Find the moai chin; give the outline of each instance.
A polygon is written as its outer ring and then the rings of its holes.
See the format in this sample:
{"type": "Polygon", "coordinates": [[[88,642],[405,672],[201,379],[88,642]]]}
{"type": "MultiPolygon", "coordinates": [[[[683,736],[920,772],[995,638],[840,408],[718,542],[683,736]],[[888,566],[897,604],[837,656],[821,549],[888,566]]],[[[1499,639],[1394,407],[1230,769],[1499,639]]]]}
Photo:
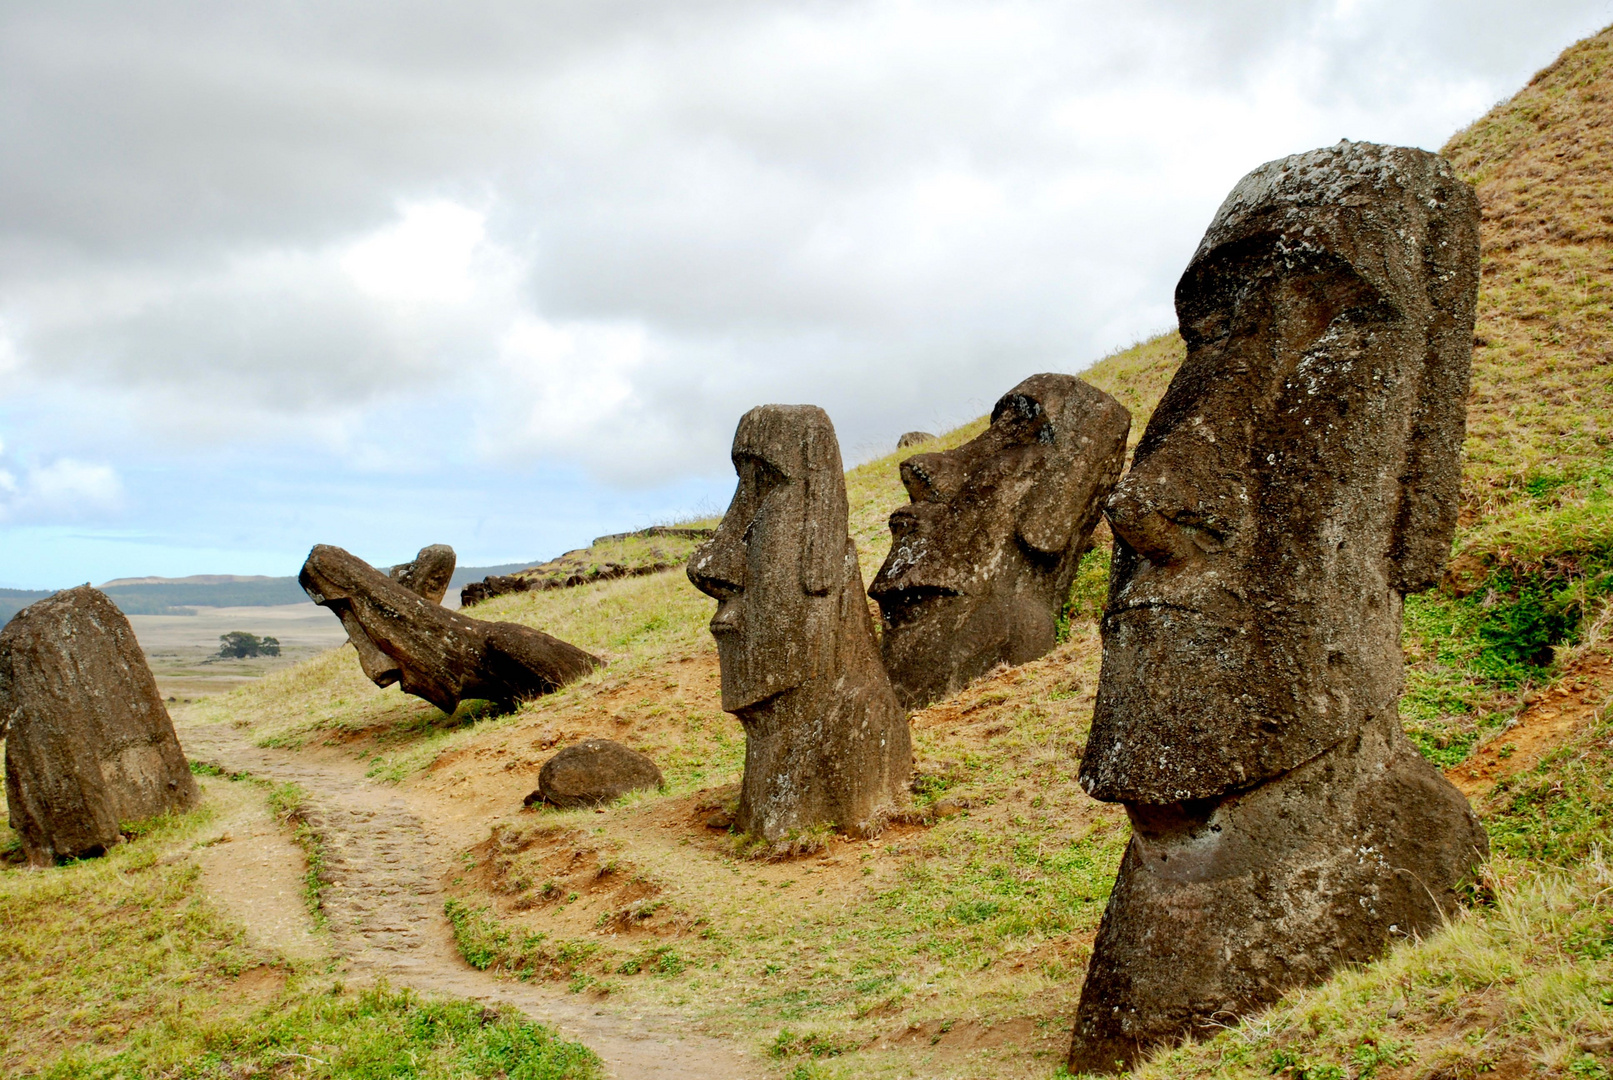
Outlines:
{"type": "Polygon", "coordinates": [[[883,616],[882,655],[900,700],[915,709],[955,692],[1000,663],[1021,664],[1045,655],[1055,645],[1057,619],[1106,499],[1123,468],[1130,413],[1109,395],[1070,375],[1038,374],[1021,382],[996,402],[987,431],[955,450],[914,455],[901,463],[901,477],[912,501],[891,514],[892,548],[869,589],[883,616]]]}
{"type": "Polygon", "coordinates": [[[1072,1071],[1115,1071],[1152,1047],[1212,1031],[1343,965],[1376,957],[1394,937],[1429,931],[1456,905],[1456,886],[1487,853],[1486,837],[1462,795],[1413,749],[1400,728],[1402,596],[1433,584],[1454,536],[1478,270],[1477,198],[1442,159],[1421,150],[1347,143],[1266,164],[1244,178],[1224,202],[1177,287],[1176,304],[1188,356],[1158,406],[1106,511],[1116,538],[1097,703],[1080,777],[1089,794],[1126,805],[1134,830],[1094,948],[1068,1061],[1072,1071]]]}
{"type": "Polygon", "coordinates": [[[694,552],[686,570],[693,585],[720,602],[710,625],[720,657],[722,709],[739,717],[746,732],[746,759],[736,827],[774,843],[810,826],[832,823],[857,836],[876,832],[905,789],[912,763],[907,721],[880,661],[854,545],[849,536],[847,498],[839,449],[829,417],[816,406],[763,405],[746,412],[736,429],[731,456],[739,479],[734,498],[714,537],[694,552]]]}

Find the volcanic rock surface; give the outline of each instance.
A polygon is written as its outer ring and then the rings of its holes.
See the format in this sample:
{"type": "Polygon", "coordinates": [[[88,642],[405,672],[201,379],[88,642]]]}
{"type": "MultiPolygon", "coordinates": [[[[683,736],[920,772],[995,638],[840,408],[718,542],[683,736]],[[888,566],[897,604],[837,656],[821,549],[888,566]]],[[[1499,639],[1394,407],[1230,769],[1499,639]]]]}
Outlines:
{"type": "Polygon", "coordinates": [[[857,836],[877,832],[906,787],[912,763],[908,725],[880,659],[848,521],[847,495],[838,443],[828,416],[816,406],[764,405],[748,411],[738,424],[731,454],[740,483],[715,536],[695,552],[687,567],[694,586],[720,602],[710,625],[720,654],[722,708],[738,716],[746,731],[746,761],[735,825],[774,843],[808,827],[832,823],[857,836]]]}
{"type": "Polygon", "coordinates": [[[996,402],[987,431],[959,448],[943,452],[918,454],[900,463],[900,474],[912,502],[891,514],[892,548],[868,591],[880,606],[883,622],[882,655],[900,701],[916,709],[954,692],[1001,663],[1018,665],[1045,655],[1056,643],[1057,621],[1106,499],[1123,469],[1130,413],[1109,395],[1070,375],[1042,374],[1025,379],[996,402]]]}
{"type": "Polygon", "coordinates": [[[540,770],[538,787],[525,801],[528,806],[542,802],[564,809],[603,805],[635,790],[657,790],[665,783],[661,771],[648,756],[610,739],[588,738],[562,750],[547,761],[540,770]]]}
{"type": "Polygon", "coordinates": [[[313,601],[332,610],[343,622],[366,675],[380,687],[399,683],[405,692],[424,699],[450,715],[463,699],[485,699],[509,709],[521,700],[549,693],[601,666],[601,659],[536,629],[513,623],[480,621],[451,611],[413,591],[340,548],[320,544],[313,548],[299,575],[299,582],[313,601]]]}
{"type": "Polygon", "coordinates": [[[18,832],[29,861],[36,865],[99,854],[120,841],[120,824],[192,807],[200,796],[171,721],[128,620],[103,593],[87,585],[54,594],[23,609],[0,632],[0,733],[6,740],[6,793],[11,827],[18,832]]]}
{"type": "Polygon", "coordinates": [[[1413,748],[1400,729],[1402,597],[1435,582],[1454,532],[1478,271],[1478,204],[1443,160],[1420,150],[1344,143],[1264,165],[1242,180],[1223,204],[1177,287],[1176,304],[1188,355],[1158,406],[1106,511],[1116,537],[1100,684],[1080,781],[1097,798],[1125,803],[1135,830],[1099,933],[1077,1015],[1070,1071],[1115,1071],[1154,1045],[1206,1033],[1346,964],[1374,958],[1396,938],[1432,930],[1456,904],[1458,883],[1487,852],[1486,836],[1462,796],[1413,748]]]}
{"type": "Polygon", "coordinates": [[[450,545],[429,545],[420,550],[415,559],[410,562],[393,566],[388,575],[391,579],[434,603],[440,604],[447,591],[456,566],[456,554],[450,545]]]}

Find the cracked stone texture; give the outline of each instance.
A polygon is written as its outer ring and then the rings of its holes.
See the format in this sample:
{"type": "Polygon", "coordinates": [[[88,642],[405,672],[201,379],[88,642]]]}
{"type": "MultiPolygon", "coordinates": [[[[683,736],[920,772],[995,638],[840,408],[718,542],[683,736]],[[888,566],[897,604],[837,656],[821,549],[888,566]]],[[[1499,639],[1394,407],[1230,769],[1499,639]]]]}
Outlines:
{"type": "Polygon", "coordinates": [[[829,417],[817,406],[763,405],[746,412],[737,428],[731,453],[739,480],[734,498],[714,537],[693,554],[686,570],[693,585],[720,602],[710,626],[720,652],[722,708],[738,716],[746,731],[746,759],[736,826],[775,843],[809,827],[832,823],[857,836],[877,832],[906,789],[912,758],[908,723],[881,662],[848,521],[847,499],[840,450],[829,417]]]}
{"type": "Polygon", "coordinates": [[[1176,289],[1176,306],[1189,354],[1158,406],[1106,511],[1116,537],[1097,705],[1079,777],[1091,795],[1126,804],[1135,829],[1091,959],[1070,1055],[1071,1070],[1113,1071],[1152,1045],[1207,1032],[1345,964],[1375,957],[1394,935],[1430,931],[1455,904],[1458,881],[1488,852],[1484,834],[1462,796],[1414,751],[1399,728],[1401,598],[1434,582],[1454,535],[1478,270],[1478,200],[1442,159],[1420,150],[1348,142],[1260,166],[1227,197],[1176,289]]]}
{"type": "Polygon", "coordinates": [[[6,744],[6,794],[10,820],[32,865],[50,865],[60,859],[97,855],[121,841],[120,824],[194,806],[199,793],[150,670],[126,617],[102,592],[86,585],[57,593],[22,610],[0,632],[0,733],[6,744]]]}
{"type": "Polygon", "coordinates": [[[1121,475],[1131,414],[1111,396],[1070,375],[1038,374],[1021,382],[996,402],[987,431],[955,450],[911,456],[899,466],[911,502],[891,514],[892,549],[868,590],[882,610],[881,654],[901,702],[917,709],[955,692],[1000,664],[1018,665],[1045,655],[1056,643],[1056,623],[1107,497],[1121,475]]]}

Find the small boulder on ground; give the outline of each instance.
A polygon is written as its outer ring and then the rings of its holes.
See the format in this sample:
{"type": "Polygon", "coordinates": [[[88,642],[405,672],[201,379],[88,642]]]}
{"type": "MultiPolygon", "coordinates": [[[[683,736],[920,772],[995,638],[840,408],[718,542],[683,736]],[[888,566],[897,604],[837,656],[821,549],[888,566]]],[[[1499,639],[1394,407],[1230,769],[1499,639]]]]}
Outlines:
{"type": "Polygon", "coordinates": [[[539,787],[523,801],[528,806],[546,803],[562,809],[602,806],[632,791],[660,789],[664,782],[661,771],[649,757],[612,740],[597,738],[588,738],[559,752],[544,764],[539,775],[539,787]]]}
{"type": "Polygon", "coordinates": [[[910,431],[902,435],[898,440],[897,449],[901,450],[935,440],[936,436],[930,432],[920,431],[910,431]]]}
{"type": "Polygon", "coordinates": [[[34,866],[101,854],[121,840],[120,823],[191,808],[200,796],[151,673],[126,617],[103,593],[86,585],[57,593],[22,610],[0,632],[0,734],[6,739],[6,793],[11,827],[19,834],[25,855],[34,866]]]}

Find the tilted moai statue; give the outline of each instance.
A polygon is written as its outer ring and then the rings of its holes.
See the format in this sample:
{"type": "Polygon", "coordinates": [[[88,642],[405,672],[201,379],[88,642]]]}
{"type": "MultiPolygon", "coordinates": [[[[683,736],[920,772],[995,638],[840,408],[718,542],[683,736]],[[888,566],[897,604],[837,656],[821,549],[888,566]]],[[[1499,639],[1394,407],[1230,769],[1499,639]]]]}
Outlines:
{"type": "Polygon", "coordinates": [[[411,562],[394,565],[387,575],[393,580],[434,603],[440,604],[447,591],[456,566],[456,554],[451,546],[439,544],[422,548],[411,562]]]}
{"type": "Polygon", "coordinates": [[[1126,803],[1134,830],[1095,944],[1068,1060],[1072,1071],[1115,1071],[1154,1046],[1209,1032],[1349,963],[1376,957],[1394,938],[1431,931],[1456,904],[1458,884],[1487,854],[1487,837],[1461,794],[1409,744],[1400,727],[1402,596],[1432,585],[1450,548],[1456,517],[1478,270],[1477,198],[1443,160],[1422,150],[1344,143],[1260,166],[1227,197],[1177,287],[1176,306],[1188,351],[1107,507],[1116,540],[1098,696],[1080,780],[1095,798],[1126,803]]]}
{"type": "Polygon", "coordinates": [[[915,709],[957,691],[1000,663],[1021,664],[1045,655],[1055,645],[1057,620],[1106,499],[1122,472],[1130,413],[1109,395],[1070,375],[1038,374],[1023,381],[996,402],[987,431],[952,451],[914,455],[899,465],[911,502],[891,515],[892,548],[869,590],[883,616],[882,655],[900,700],[915,709]]]}
{"type": "Polygon", "coordinates": [[[881,664],[853,541],[849,538],[847,498],[839,449],[829,417],[815,406],[765,405],[748,411],[738,425],[731,454],[739,480],[734,498],[714,537],[695,551],[687,567],[691,583],[720,602],[710,625],[720,657],[722,708],[739,716],[746,733],[746,759],[736,827],[774,842],[809,826],[831,822],[856,836],[879,831],[884,816],[905,790],[912,763],[908,723],[881,664]]]}
{"type": "Polygon", "coordinates": [[[5,775],[9,819],[30,862],[36,865],[100,854],[121,841],[120,824],[193,807],[200,795],[153,677],[128,620],[104,593],[86,585],[56,593],[21,610],[0,632],[0,735],[6,740],[5,775]]]}
{"type": "Polygon", "coordinates": [[[451,715],[463,699],[485,699],[510,709],[520,701],[554,691],[601,665],[599,658],[543,632],[515,623],[477,620],[445,609],[340,548],[320,544],[313,548],[300,573],[298,582],[314,602],[332,610],[343,622],[365,674],[379,687],[400,683],[404,692],[422,698],[451,715]]]}

